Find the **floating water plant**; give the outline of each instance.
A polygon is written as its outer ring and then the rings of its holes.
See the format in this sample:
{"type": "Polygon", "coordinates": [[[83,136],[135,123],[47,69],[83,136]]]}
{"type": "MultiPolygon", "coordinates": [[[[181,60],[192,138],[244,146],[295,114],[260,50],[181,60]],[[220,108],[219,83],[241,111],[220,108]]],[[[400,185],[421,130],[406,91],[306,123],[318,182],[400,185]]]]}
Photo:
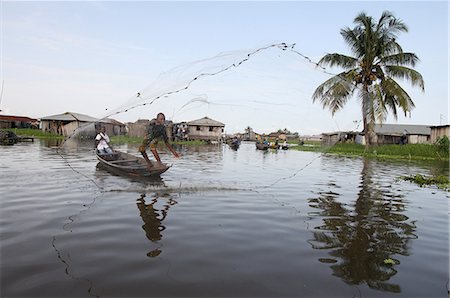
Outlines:
{"type": "Polygon", "coordinates": [[[403,180],[412,182],[417,184],[421,187],[427,186],[430,185],[436,185],[438,188],[448,190],[450,189],[450,182],[448,178],[448,177],[441,175],[436,177],[430,176],[424,176],[420,174],[416,174],[416,175],[409,176],[405,176],[399,177],[403,180]]]}

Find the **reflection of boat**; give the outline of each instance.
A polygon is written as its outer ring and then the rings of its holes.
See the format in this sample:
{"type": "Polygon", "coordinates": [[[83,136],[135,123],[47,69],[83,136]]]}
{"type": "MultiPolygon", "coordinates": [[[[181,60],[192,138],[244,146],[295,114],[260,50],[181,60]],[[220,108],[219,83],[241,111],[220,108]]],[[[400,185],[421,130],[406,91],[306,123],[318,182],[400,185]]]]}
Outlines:
{"type": "Polygon", "coordinates": [[[256,142],[256,148],[260,150],[269,150],[267,149],[271,146],[268,144],[257,142],[256,142]]]}
{"type": "Polygon", "coordinates": [[[99,164],[107,170],[114,173],[140,177],[157,176],[167,171],[170,167],[165,164],[152,162],[152,167],[149,167],[147,163],[143,158],[139,157],[123,152],[117,151],[112,154],[105,154],[103,155],[97,154],[97,158],[100,162],[99,164]]]}

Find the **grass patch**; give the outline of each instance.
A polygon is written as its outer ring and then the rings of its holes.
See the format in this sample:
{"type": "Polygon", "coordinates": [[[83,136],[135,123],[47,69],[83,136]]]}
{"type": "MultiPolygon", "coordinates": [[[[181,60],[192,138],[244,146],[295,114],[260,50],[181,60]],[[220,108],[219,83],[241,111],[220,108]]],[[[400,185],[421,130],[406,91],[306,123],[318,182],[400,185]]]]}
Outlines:
{"type": "Polygon", "coordinates": [[[60,135],[46,132],[42,132],[44,131],[38,129],[22,128],[13,128],[9,129],[5,129],[5,130],[13,132],[18,136],[25,137],[32,137],[46,139],[64,139],[64,137],[60,135]]]}
{"type": "Polygon", "coordinates": [[[440,147],[436,145],[426,144],[389,145],[382,145],[369,147],[367,151],[364,145],[354,144],[337,144],[331,147],[323,146],[294,146],[289,148],[302,151],[310,151],[326,153],[331,153],[349,155],[356,155],[369,157],[386,158],[409,159],[440,160],[449,160],[448,154],[440,147]]]}
{"type": "Polygon", "coordinates": [[[131,143],[138,144],[142,143],[143,139],[143,137],[135,137],[123,135],[120,135],[116,136],[111,136],[110,139],[111,144],[118,145],[131,143]]]}
{"type": "Polygon", "coordinates": [[[450,182],[448,178],[448,177],[442,175],[440,176],[435,177],[431,176],[423,176],[419,174],[415,174],[417,175],[409,176],[401,176],[400,179],[414,183],[415,183],[421,187],[432,185],[436,185],[437,187],[441,189],[448,190],[450,189],[450,182]]]}

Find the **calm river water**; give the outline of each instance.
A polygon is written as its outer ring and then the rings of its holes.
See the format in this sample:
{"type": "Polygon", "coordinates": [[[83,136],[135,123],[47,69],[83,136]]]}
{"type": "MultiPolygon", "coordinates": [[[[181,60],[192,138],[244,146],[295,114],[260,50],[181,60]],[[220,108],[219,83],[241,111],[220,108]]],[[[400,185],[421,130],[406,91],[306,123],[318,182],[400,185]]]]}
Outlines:
{"type": "MultiPolygon", "coordinates": [[[[421,188],[412,183],[396,180],[400,175],[449,173],[448,164],[440,164],[368,160],[295,151],[264,152],[256,150],[253,143],[245,143],[235,152],[225,145],[178,148],[184,156],[178,160],[166,153],[161,158],[174,166],[157,181],[141,181],[113,175],[98,168],[91,144],[69,144],[59,151],[50,143],[39,141],[0,147],[1,253],[1,297],[287,297],[447,297],[449,270],[449,193],[435,188],[421,188]],[[390,258],[394,264],[384,264],[390,258]]],[[[135,154],[136,147],[124,145],[116,148],[135,154]]]]}

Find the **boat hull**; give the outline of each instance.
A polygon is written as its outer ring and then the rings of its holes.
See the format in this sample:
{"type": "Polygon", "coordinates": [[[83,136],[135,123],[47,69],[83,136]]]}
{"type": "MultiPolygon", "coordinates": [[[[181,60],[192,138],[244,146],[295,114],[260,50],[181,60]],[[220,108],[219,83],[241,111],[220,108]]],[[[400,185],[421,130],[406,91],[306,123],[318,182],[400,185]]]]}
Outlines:
{"type": "Polygon", "coordinates": [[[115,174],[122,175],[137,177],[145,177],[158,176],[167,171],[171,166],[161,163],[152,162],[152,167],[149,168],[148,164],[143,158],[139,157],[120,151],[116,151],[112,154],[108,154],[104,155],[97,154],[97,158],[99,161],[99,165],[106,170],[115,174]]]}

